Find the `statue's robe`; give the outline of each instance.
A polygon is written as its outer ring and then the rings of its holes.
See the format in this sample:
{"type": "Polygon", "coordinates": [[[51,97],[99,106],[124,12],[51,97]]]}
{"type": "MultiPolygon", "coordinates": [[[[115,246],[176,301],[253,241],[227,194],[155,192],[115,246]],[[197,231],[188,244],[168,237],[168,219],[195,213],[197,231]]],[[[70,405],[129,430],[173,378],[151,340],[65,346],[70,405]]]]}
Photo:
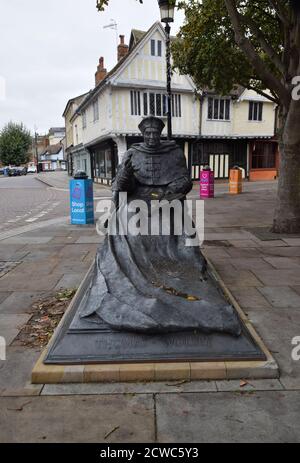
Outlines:
{"type": "MultiPolygon", "coordinates": [[[[108,234],[97,252],[93,279],[81,311],[81,317],[96,323],[104,322],[115,330],[145,333],[161,333],[196,330],[208,333],[221,332],[237,336],[241,333],[240,323],[233,307],[228,304],[211,278],[206,277],[206,262],[198,246],[186,247],[187,235],[183,232],[179,237],[172,234],[168,236],[134,236],[130,234],[113,236],[108,234]]],[[[119,215],[125,206],[117,201],[120,192],[126,192],[128,196],[128,203],[141,198],[149,204],[151,200],[167,198],[169,200],[176,198],[183,202],[187,193],[193,188],[183,152],[174,142],[162,142],[159,148],[154,150],[142,143],[134,145],[125,153],[112,187],[114,197],[119,209],[119,215]]],[[[153,220],[149,208],[148,217],[153,220]]]]}

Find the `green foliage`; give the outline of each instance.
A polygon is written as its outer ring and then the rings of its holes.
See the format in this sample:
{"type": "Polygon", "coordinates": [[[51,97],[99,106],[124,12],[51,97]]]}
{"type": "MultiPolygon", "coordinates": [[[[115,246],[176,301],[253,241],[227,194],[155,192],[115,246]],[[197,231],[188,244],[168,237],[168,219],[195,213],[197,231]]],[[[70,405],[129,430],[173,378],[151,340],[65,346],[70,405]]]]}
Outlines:
{"type": "MultiPolygon", "coordinates": [[[[108,6],[109,2],[109,0],[98,0],[97,3],[97,9],[100,11],[104,11],[105,7],[108,6]]],[[[139,3],[143,4],[143,0],[139,0],[139,3]]]]}
{"type": "MultiPolygon", "coordinates": [[[[100,11],[104,11],[107,6],[108,6],[109,2],[109,0],[98,0],[97,3],[97,9],[100,11]]],[[[174,4],[174,5],[176,4],[176,0],[169,0],[169,4],[171,5],[174,4]]],[[[143,4],[143,0],[138,0],[139,2],[139,3],[143,4]]]]}
{"type": "Polygon", "coordinates": [[[18,124],[11,122],[4,127],[0,133],[0,158],[3,165],[19,165],[28,162],[28,150],[32,142],[31,136],[29,131],[25,128],[23,124],[18,124]]]}
{"type": "MultiPolygon", "coordinates": [[[[223,0],[204,0],[200,2],[196,0],[187,0],[183,2],[179,2],[178,6],[185,11],[186,19],[184,26],[179,31],[179,40],[173,43],[174,66],[182,73],[191,75],[199,88],[210,88],[221,94],[228,94],[236,83],[260,91],[266,87],[260,76],[250,63],[248,58],[236,43],[232,24],[223,0]]],[[[258,54],[272,74],[280,76],[277,69],[263,50],[257,36],[253,31],[254,27],[259,28],[264,37],[272,47],[277,55],[281,58],[283,47],[283,38],[278,19],[268,0],[244,0],[237,2],[243,25],[245,37],[249,38],[258,54]]]]}

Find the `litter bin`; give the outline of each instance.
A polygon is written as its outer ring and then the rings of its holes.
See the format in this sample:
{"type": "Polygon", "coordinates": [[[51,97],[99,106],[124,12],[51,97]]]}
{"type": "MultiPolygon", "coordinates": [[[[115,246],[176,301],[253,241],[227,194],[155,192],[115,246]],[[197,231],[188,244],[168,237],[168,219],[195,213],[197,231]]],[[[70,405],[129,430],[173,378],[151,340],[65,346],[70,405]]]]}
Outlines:
{"type": "Polygon", "coordinates": [[[200,175],[200,198],[214,198],[214,171],[211,170],[209,166],[205,166],[201,172],[200,175]]]}
{"type": "Polygon", "coordinates": [[[93,183],[91,179],[88,179],[87,173],[80,171],[74,175],[74,179],[70,181],[70,204],[71,220],[71,224],[77,225],[81,225],[94,224],[94,212],[93,183]]]}
{"type": "Polygon", "coordinates": [[[241,194],[242,192],[242,169],[240,169],[237,165],[230,170],[229,189],[230,194],[241,194]]]}

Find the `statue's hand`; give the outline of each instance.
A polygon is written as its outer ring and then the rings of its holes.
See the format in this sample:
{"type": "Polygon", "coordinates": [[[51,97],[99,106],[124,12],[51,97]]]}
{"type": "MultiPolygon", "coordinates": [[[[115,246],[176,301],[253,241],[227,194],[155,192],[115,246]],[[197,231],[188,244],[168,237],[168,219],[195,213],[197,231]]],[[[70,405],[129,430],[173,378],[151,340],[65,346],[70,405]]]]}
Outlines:
{"type": "Polygon", "coordinates": [[[129,177],[133,175],[134,171],[132,164],[131,158],[128,158],[125,162],[124,166],[124,170],[129,177]]]}

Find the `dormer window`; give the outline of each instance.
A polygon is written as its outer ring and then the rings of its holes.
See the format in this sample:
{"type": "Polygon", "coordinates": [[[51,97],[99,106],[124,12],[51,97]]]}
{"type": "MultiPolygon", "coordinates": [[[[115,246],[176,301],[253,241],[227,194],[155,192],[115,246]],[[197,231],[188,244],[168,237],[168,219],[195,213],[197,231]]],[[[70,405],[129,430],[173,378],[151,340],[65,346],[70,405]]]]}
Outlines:
{"type": "Polygon", "coordinates": [[[228,99],[224,99],[209,97],[208,100],[208,119],[211,120],[222,120],[229,121],[230,119],[230,100],[228,99]]]}
{"type": "Polygon", "coordinates": [[[151,42],[151,56],[157,56],[161,57],[162,55],[162,41],[160,40],[156,40],[152,39],[151,42]]]}
{"type": "Polygon", "coordinates": [[[248,116],[249,121],[262,121],[263,107],[263,103],[261,102],[256,102],[250,101],[249,104],[249,118],[248,116]]]}

